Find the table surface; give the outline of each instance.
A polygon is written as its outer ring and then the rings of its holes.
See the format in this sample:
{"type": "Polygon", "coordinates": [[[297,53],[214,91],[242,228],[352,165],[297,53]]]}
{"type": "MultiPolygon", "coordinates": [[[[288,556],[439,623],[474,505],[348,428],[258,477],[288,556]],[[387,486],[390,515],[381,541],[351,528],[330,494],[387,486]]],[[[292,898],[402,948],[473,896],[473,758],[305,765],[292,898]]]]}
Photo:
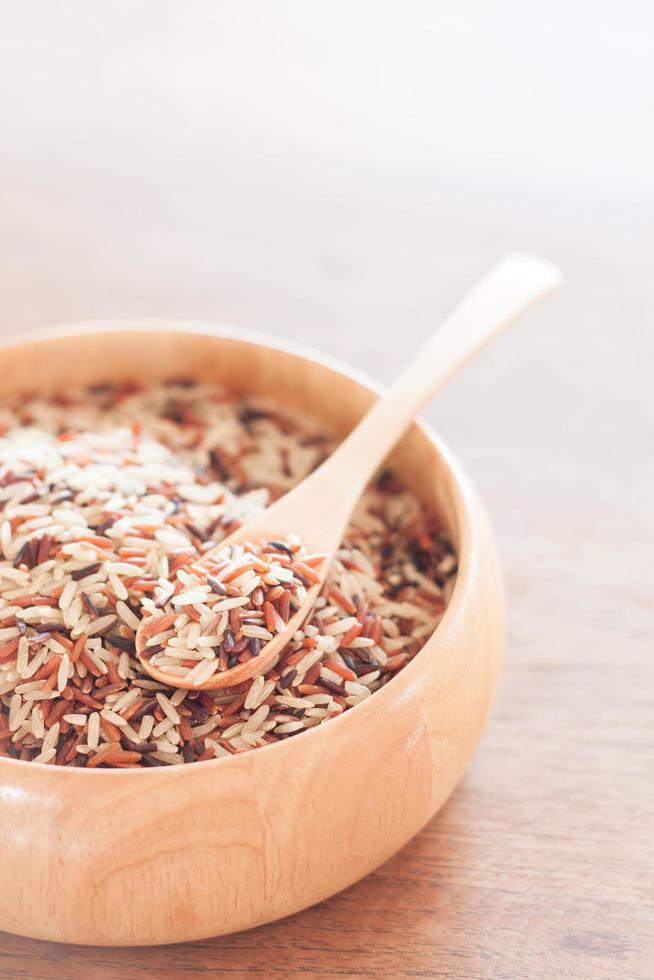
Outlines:
{"type": "Polygon", "coordinates": [[[294,0],[256,7],[198,2],[188,18],[168,3],[117,4],[98,31],[88,4],[51,5],[30,0],[7,11],[0,46],[0,330],[4,333],[64,320],[117,315],[173,315],[233,322],[312,344],[388,380],[459,293],[500,255],[519,246],[559,260],[567,277],[565,288],[453,382],[426,414],[468,466],[490,511],[503,557],[510,603],[506,665],[492,716],[469,772],[440,813],[405,849],[367,879],[313,909],[248,933],[190,945],[155,949],[79,949],[0,935],[0,976],[17,977],[265,976],[650,979],[654,973],[654,762],[652,602],[652,465],[654,332],[651,328],[652,185],[643,108],[653,96],[644,45],[649,5],[635,3],[628,24],[597,19],[591,47],[574,46],[582,10],[558,0],[539,13],[507,0],[498,25],[488,6],[471,0],[440,16],[426,3],[410,3],[401,29],[384,4],[368,26],[364,5],[335,2],[329,20],[294,0]],[[504,34],[509,21],[522,43],[504,34]]]}

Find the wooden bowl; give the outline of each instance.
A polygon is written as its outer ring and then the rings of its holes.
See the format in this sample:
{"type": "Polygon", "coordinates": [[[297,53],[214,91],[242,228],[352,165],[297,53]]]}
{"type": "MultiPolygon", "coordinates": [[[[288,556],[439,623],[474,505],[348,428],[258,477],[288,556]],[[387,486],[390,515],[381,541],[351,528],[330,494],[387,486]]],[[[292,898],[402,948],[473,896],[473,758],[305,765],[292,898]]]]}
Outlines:
{"type": "MultiPolygon", "coordinates": [[[[414,425],[393,456],[409,485],[440,514],[457,547],[460,572],[443,621],[417,657],[384,688],[343,715],[290,740],[230,758],[165,769],[85,771],[0,759],[0,928],[31,937],[83,944],[124,945],[184,942],[249,928],[301,910],[345,888],[385,861],[423,827],[454,789],[478,741],[498,675],[504,639],[504,606],[500,570],[488,522],[468,478],[439,439],[423,425],[414,425]]],[[[320,417],[337,433],[345,434],[376,396],[373,382],[329,359],[254,335],[203,324],[135,320],[67,326],[5,343],[0,350],[0,369],[4,392],[48,392],[99,381],[184,376],[213,379],[277,398],[320,417]]]]}

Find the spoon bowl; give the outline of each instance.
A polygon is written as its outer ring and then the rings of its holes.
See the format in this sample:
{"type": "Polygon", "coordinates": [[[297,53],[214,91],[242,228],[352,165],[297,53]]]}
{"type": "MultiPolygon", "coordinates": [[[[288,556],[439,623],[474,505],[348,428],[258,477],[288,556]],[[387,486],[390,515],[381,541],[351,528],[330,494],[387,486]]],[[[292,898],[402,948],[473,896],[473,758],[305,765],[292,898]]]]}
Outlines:
{"type": "MultiPolygon", "coordinates": [[[[285,646],[296,631],[301,628],[311,609],[320,591],[320,585],[314,585],[308,591],[306,602],[287,622],[285,631],[279,633],[263,646],[259,654],[224,671],[216,673],[206,680],[196,683],[168,672],[152,663],[146,652],[146,645],[148,637],[148,618],[143,618],[136,634],[136,652],[145,671],[154,679],[165,685],[190,690],[216,690],[235,686],[260,674],[265,674],[275,666],[285,646]]],[[[231,535],[227,543],[240,543],[231,535]]]]}

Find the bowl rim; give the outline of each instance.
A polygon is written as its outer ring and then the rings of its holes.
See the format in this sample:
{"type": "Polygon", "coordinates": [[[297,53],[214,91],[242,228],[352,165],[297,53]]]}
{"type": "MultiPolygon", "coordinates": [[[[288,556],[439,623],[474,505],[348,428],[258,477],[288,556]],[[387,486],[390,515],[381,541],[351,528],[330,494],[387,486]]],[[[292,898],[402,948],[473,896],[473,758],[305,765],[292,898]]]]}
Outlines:
{"type": "MultiPolygon", "coordinates": [[[[121,333],[181,333],[266,347],[319,365],[336,372],[377,395],[382,394],[386,387],[356,367],[309,346],[252,329],[208,321],[165,317],[119,317],[70,321],[30,330],[26,334],[10,333],[0,339],[0,353],[25,346],[78,336],[97,336],[121,333]]],[[[413,659],[394,676],[390,682],[367,698],[323,724],[304,731],[301,740],[327,738],[334,725],[354,724],[360,713],[370,709],[370,701],[380,707],[382,698],[391,696],[401,676],[407,681],[420,670],[428,647],[436,645],[439,635],[444,636],[469,596],[477,552],[474,514],[479,508],[478,496],[470,478],[447,444],[422,417],[418,416],[413,423],[428,439],[449,472],[453,483],[458,534],[457,569],[453,591],[440,621],[413,659]]],[[[228,766],[249,765],[263,763],[262,753],[297,750],[299,739],[292,738],[261,746],[255,750],[186,765],[173,765],[140,769],[88,769],[31,762],[0,756],[0,772],[9,765],[16,775],[43,772],[59,774],[58,779],[144,779],[180,778],[181,774],[210,772],[208,768],[219,765],[226,771],[228,766]]]]}

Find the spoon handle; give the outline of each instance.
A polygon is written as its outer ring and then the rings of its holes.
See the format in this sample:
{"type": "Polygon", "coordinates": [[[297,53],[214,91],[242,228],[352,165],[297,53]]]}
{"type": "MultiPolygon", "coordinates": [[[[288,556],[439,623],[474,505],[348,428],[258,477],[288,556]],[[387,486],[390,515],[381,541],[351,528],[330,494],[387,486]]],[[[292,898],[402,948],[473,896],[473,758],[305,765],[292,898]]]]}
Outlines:
{"type": "Polygon", "coordinates": [[[530,306],[553,290],[560,281],[560,273],[557,267],[543,259],[529,255],[515,254],[505,258],[474,286],[449,315],[385,393],[332,455],[310,478],[338,489],[338,508],[348,513],[374,472],[421,409],[450,378],[488,342],[530,306]]]}

